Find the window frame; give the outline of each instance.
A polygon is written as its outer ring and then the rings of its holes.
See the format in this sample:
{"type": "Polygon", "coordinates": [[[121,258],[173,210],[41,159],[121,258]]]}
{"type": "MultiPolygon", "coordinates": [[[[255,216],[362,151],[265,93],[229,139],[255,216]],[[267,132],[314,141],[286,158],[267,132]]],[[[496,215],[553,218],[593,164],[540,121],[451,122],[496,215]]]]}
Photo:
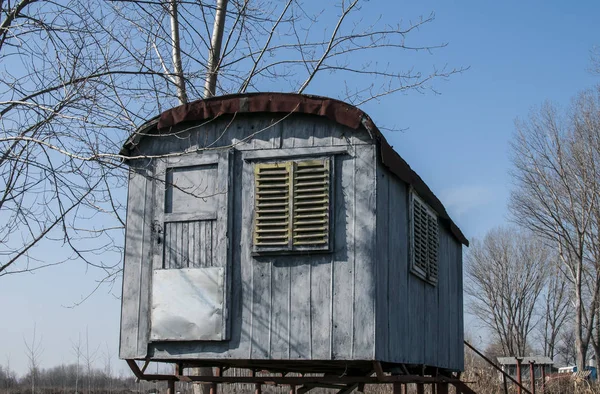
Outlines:
{"type": "Polygon", "coordinates": [[[274,155],[266,155],[266,157],[257,157],[245,158],[252,160],[252,198],[251,202],[252,210],[252,225],[251,234],[252,254],[256,256],[265,255],[291,255],[319,253],[330,253],[333,249],[334,231],[333,208],[334,204],[335,166],[335,154],[348,152],[344,151],[327,153],[316,153],[309,155],[304,155],[293,157],[282,157],[274,155]],[[328,204],[327,211],[328,217],[327,230],[327,242],[321,245],[294,245],[293,238],[293,224],[290,224],[290,228],[289,241],[287,245],[271,246],[266,246],[256,245],[255,238],[257,222],[256,206],[257,202],[256,189],[256,177],[255,172],[258,165],[263,165],[278,164],[284,166],[289,163],[292,169],[290,172],[290,193],[289,197],[290,211],[290,218],[293,218],[294,196],[294,168],[296,163],[313,161],[314,160],[329,160],[328,204]]]}
{"type": "Polygon", "coordinates": [[[410,258],[410,272],[424,281],[434,286],[437,285],[439,277],[439,267],[440,255],[439,251],[440,245],[439,217],[436,211],[426,202],[411,188],[409,195],[409,224],[410,238],[409,242],[410,258]],[[415,257],[415,221],[414,216],[415,212],[415,200],[426,210],[428,218],[426,240],[428,246],[427,250],[426,269],[416,265],[415,257]],[[436,257],[435,261],[430,260],[429,246],[431,242],[429,231],[429,220],[435,219],[436,237],[435,241],[436,251],[436,257]],[[432,264],[435,264],[435,270],[436,274],[432,276],[432,264]]]}

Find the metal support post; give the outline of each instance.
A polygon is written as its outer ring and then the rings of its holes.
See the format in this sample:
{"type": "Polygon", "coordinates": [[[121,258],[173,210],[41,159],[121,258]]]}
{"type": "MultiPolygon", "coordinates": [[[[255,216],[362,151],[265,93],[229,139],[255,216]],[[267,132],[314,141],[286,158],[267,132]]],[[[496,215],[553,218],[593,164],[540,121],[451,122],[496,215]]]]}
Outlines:
{"type": "Polygon", "coordinates": [[[531,393],[534,394],[535,394],[535,388],[536,390],[535,383],[535,378],[534,361],[531,361],[529,362],[530,366],[530,379],[531,393]]]}
{"type": "Polygon", "coordinates": [[[522,388],[521,390],[522,385],[521,368],[521,366],[522,358],[516,357],[517,367],[517,384],[518,382],[517,389],[517,394],[522,394],[522,388]]]}

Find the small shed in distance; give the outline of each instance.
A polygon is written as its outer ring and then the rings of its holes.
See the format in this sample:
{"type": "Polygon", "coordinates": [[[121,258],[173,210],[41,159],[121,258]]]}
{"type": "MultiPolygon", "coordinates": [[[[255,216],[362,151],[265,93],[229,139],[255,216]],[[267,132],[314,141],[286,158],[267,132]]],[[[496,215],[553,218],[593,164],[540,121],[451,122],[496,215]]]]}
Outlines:
{"type": "MultiPolygon", "coordinates": [[[[530,364],[533,364],[533,368],[534,378],[537,379],[547,376],[553,373],[554,363],[552,359],[546,356],[532,356],[528,357],[521,357],[521,375],[523,380],[530,380],[530,364]]],[[[517,366],[518,362],[516,357],[497,357],[498,363],[503,371],[515,379],[517,379],[517,366]]],[[[499,379],[503,379],[501,375],[499,379]]]]}
{"type": "Polygon", "coordinates": [[[428,371],[461,371],[463,367],[463,317],[462,246],[469,243],[450,218],[442,204],[409,165],[395,152],[369,117],[356,107],[333,99],[295,94],[257,93],[212,98],[177,107],[144,124],[129,138],[122,150],[130,167],[120,345],[120,357],[129,360],[161,360],[185,366],[239,366],[283,371],[367,374],[377,360],[386,372],[421,374],[428,371]]]}

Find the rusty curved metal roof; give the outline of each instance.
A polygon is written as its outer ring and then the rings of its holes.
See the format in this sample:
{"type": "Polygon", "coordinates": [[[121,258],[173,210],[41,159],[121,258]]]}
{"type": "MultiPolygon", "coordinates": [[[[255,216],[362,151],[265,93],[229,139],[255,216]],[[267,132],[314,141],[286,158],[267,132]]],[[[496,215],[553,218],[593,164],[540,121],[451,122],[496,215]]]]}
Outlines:
{"type": "Polygon", "coordinates": [[[441,202],[420,177],[389,144],[383,135],[369,116],[358,108],[339,100],[317,96],[288,93],[246,93],[214,97],[204,100],[199,100],[167,110],[155,118],[142,125],[125,143],[120,153],[125,156],[129,156],[140,140],[149,134],[157,133],[161,130],[186,122],[199,121],[216,118],[223,115],[245,113],[279,113],[283,114],[298,113],[322,116],[355,130],[361,127],[365,128],[379,144],[380,159],[388,169],[406,183],[410,184],[421,197],[438,213],[439,217],[458,241],[467,246],[469,242],[461,231],[450,218],[446,210],[441,202]]]}

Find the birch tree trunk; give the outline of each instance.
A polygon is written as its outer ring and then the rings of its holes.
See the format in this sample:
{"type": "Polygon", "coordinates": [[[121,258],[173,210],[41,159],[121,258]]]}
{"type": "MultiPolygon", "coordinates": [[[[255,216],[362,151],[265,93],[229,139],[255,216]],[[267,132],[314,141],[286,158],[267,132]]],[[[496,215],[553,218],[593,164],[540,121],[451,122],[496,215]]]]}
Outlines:
{"type": "Polygon", "coordinates": [[[213,28],[213,32],[211,38],[211,46],[209,49],[209,54],[204,92],[204,98],[208,98],[213,97],[216,93],[216,85],[221,56],[221,49],[223,36],[225,25],[225,18],[227,11],[228,0],[218,0],[213,28]]]}
{"type": "Polygon", "coordinates": [[[178,8],[177,4],[177,0],[170,0],[169,8],[171,27],[172,60],[174,71],[174,80],[176,87],[178,100],[180,104],[184,104],[188,102],[185,81],[183,71],[181,56],[181,42],[179,34],[178,8]]]}

